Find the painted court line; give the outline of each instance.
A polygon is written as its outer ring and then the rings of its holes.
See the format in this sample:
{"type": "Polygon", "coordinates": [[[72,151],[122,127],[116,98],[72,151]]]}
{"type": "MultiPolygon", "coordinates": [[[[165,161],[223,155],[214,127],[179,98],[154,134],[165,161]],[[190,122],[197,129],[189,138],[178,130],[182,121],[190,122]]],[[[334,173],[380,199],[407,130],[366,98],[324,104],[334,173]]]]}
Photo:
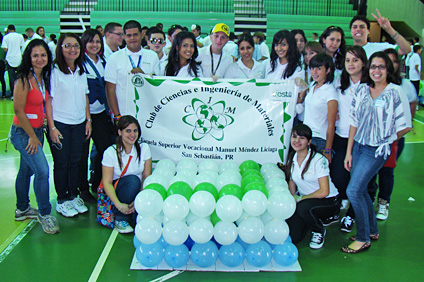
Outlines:
{"type": "Polygon", "coordinates": [[[6,258],[19,243],[29,232],[36,224],[38,222],[35,218],[28,223],[30,224],[21,224],[12,234],[0,247],[2,250],[4,246],[4,245],[8,244],[6,248],[0,253],[0,263],[6,258]],[[9,242],[9,238],[14,238],[10,243],[9,242]]]}
{"type": "Polygon", "coordinates": [[[168,280],[180,274],[185,271],[179,270],[175,270],[177,271],[173,271],[167,274],[156,279],[149,281],[152,282],[160,282],[168,280]]]}
{"type": "Polygon", "coordinates": [[[106,244],[92,273],[88,281],[89,282],[93,282],[97,281],[97,280],[106,260],[113,246],[118,234],[118,231],[114,228],[106,244]]]}

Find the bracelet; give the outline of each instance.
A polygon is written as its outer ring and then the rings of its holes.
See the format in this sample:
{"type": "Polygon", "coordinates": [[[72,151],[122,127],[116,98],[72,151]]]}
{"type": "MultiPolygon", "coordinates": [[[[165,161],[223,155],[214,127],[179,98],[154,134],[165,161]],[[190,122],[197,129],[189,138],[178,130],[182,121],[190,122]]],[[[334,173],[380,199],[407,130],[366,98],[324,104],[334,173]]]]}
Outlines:
{"type": "Polygon", "coordinates": [[[54,127],[49,130],[52,131],[56,129],[56,127],[54,127]]]}
{"type": "Polygon", "coordinates": [[[395,41],[396,39],[399,35],[398,31],[396,31],[395,35],[391,36],[395,41]]]}
{"type": "Polygon", "coordinates": [[[91,120],[93,119],[89,118],[87,119],[86,120],[86,121],[91,122],[93,121],[91,120]]]}
{"type": "Polygon", "coordinates": [[[299,97],[302,101],[305,97],[303,97],[299,95],[298,94],[298,99],[299,97]]]}
{"type": "Polygon", "coordinates": [[[332,149],[326,148],[321,151],[326,154],[330,154],[332,151],[332,149]]]}
{"type": "Polygon", "coordinates": [[[120,113],[119,115],[114,115],[113,119],[115,122],[118,121],[121,117],[120,113]]]}

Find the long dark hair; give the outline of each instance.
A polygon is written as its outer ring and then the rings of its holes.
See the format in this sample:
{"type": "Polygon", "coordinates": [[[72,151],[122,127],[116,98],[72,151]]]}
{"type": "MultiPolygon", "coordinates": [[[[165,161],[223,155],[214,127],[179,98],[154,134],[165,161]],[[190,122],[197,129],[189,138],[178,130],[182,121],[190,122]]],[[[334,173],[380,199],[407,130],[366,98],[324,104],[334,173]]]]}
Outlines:
{"type": "Polygon", "coordinates": [[[91,29],[87,29],[82,35],[81,38],[82,46],[85,54],[87,48],[86,47],[88,42],[92,41],[94,39],[95,35],[98,35],[100,40],[101,47],[99,52],[98,53],[98,54],[102,60],[103,58],[104,48],[104,44],[103,39],[101,34],[98,30],[89,28],[91,29]]]}
{"type": "Polygon", "coordinates": [[[248,42],[253,48],[254,50],[255,46],[255,42],[254,44],[253,37],[249,34],[242,34],[239,38],[237,44],[239,48],[240,46],[240,44],[244,41],[248,42]]]}
{"type": "Polygon", "coordinates": [[[310,69],[323,66],[328,70],[329,68],[330,72],[326,75],[326,79],[324,83],[332,83],[334,79],[334,65],[333,60],[330,55],[329,55],[325,53],[320,53],[316,55],[310,60],[309,67],[310,69]]]}
{"type": "Polygon", "coordinates": [[[50,91],[50,81],[52,62],[52,55],[50,50],[47,45],[43,40],[39,39],[35,39],[30,41],[30,42],[25,49],[23,54],[21,63],[17,70],[17,79],[21,79],[23,84],[25,85],[31,72],[32,66],[31,57],[31,53],[34,47],[40,46],[44,48],[47,54],[47,60],[48,58],[47,64],[42,70],[41,74],[44,82],[45,88],[48,91],[50,91]]]}
{"type": "MultiPolygon", "coordinates": [[[[400,65],[399,56],[395,49],[391,48],[384,50],[384,54],[385,53],[388,55],[392,54],[393,55],[394,55],[397,60],[397,62],[399,65],[398,69],[396,71],[396,68],[393,74],[396,81],[395,83],[399,85],[401,84],[402,80],[401,76],[400,75],[400,65]]],[[[394,63],[393,66],[394,68],[394,63]]],[[[390,56],[389,57],[390,59],[390,56]]]]}
{"type": "Polygon", "coordinates": [[[80,53],[74,64],[79,67],[79,75],[82,75],[84,72],[83,65],[82,67],[82,62],[84,55],[82,43],[80,38],[76,34],[72,33],[65,33],[60,36],[57,44],[56,53],[56,58],[54,62],[58,66],[59,70],[66,74],[71,74],[71,73],[65,60],[63,53],[63,48],[62,46],[65,39],[69,37],[75,38],[80,46],[80,53]]]}
{"type": "Polygon", "coordinates": [[[194,45],[194,51],[192,56],[189,60],[189,73],[193,73],[195,77],[198,77],[198,69],[199,63],[194,60],[198,57],[198,52],[196,40],[193,33],[186,31],[182,31],[177,34],[172,45],[168,58],[168,62],[166,66],[165,71],[166,76],[176,76],[179,72],[181,68],[180,65],[179,52],[181,48],[183,40],[188,38],[192,40],[194,45]]]}
{"type": "MultiPolygon", "coordinates": [[[[306,47],[306,43],[308,42],[304,32],[302,29],[293,29],[292,31],[291,29],[291,34],[292,32],[294,39],[296,35],[299,34],[302,36],[305,44],[305,48],[306,47]]],[[[302,52],[304,55],[304,50],[302,52]]]]}
{"type": "Polygon", "coordinates": [[[373,59],[376,58],[380,58],[384,60],[386,65],[387,73],[386,82],[388,83],[392,83],[396,84],[396,80],[394,74],[394,67],[391,60],[390,59],[386,53],[382,51],[374,53],[373,53],[369,59],[367,65],[367,71],[366,69],[367,75],[367,83],[370,87],[374,87],[375,83],[371,78],[369,74],[370,67],[373,59]]]}
{"type": "Polygon", "coordinates": [[[325,39],[329,36],[334,32],[337,32],[341,34],[341,43],[339,48],[336,52],[334,56],[335,69],[336,68],[342,71],[344,62],[344,57],[346,53],[346,44],[344,32],[340,27],[335,26],[331,26],[327,28],[326,28],[319,38],[319,41],[325,51],[325,45],[323,42],[324,38],[325,39]]]}
{"type": "MultiPolygon", "coordinates": [[[[122,131],[126,128],[131,124],[135,124],[137,127],[139,134],[138,139],[142,138],[141,137],[141,128],[139,123],[137,119],[130,115],[125,115],[120,118],[117,124],[117,129],[121,131],[122,131]]],[[[123,166],[122,159],[122,155],[123,147],[122,136],[118,135],[116,139],[116,151],[119,164],[121,171],[123,166]]],[[[141,159],[141,149],[140,144],[137,139],[137,141],[134,145],[137,151],[137,156],[139,163],[141,159]]]]}
{"type": "MultiPolygon", "coordinates": [[[[295,133],[299,136],[305,137],[308,141],[312,140],[312,131],[309,126],[308,126],[304,124],[299,124],[294,127],[293,126],[292,132],[291,134],[295,133]]],[[[289,182],[291,177],[291,172],[294,160],[294,156],[296,152],[296,151],[292,150],[289,154],[287,158],[287,163],[285,171],[286,179],[287,182],[289,182]]],[[[311,152],[309,157],[303,170],[302,171],[301,176],[302,180],[303,178],[304,173],[308,170],[311,160],[313,159],[317,152],[316,147],[315,145],[311,143],[310,146],[311,152]]]]}
{"type": "MultiPolygon", "coordinates": [[[[366,74],[367,57],[365,52],[363,48],[361,46],[356,45],[347,47],[347,49],[346,54],[351,53],[352,54],[363,62],[364,66],[362,70],[361,82],[365,82],[366,74]]],[[[339,89],[340,89],[342,94],[344,94],[344,91],[349,88],[351,82],[350,81],[350,75],[347,71],[346,68],[346,64],[344,64],[344,65],[340,80],[340,85],[339,89]]]]}
{"type": "Polygon", "coordinates": [[[296,68],[301,66],[300,61],[301,56],[299,51],[298,51],[294,37],[287,29],[279,31],[274,35],[272,45],[270,57],[271,69],[270,73],[274,72],[276,68],[277,64],[278,55],[275,50],[275,46],[282,42],[285,38],[289,47],[287,53],[288,65],[282,76],[283,79],[289,78],[295,72],[296,68]]]}

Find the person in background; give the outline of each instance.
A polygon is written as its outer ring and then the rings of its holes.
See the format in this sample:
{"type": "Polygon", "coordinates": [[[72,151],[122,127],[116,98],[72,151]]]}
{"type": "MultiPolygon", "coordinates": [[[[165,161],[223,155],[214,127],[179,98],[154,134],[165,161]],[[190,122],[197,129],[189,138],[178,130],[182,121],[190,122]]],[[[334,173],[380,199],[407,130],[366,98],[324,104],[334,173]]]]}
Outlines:
{"type": "Polygon", "coordinates": [[[196,24],[192,24],[191,27],[191,31],[194,35],[196,39],[197,46],[198,48],[202,48],[204,45],[204,41],[202,37],[201,36],[201,29],[200,25],[196,24]]]}
{"type": "MultiPolygon", "coordinates": [[[[1,93],[1,99],[6,98],[6,84],[4,76],[5,76],[6,66],[5,56],[6,54],[5,50],[2,48],[0,48],[0,75],[1,93]]],[[[3,36],[1,32],[0,33],[0,47],[1,45],[3,40],[3,36]]]]}
{"type": "Polygon", "coordinates": [[[324,30],[319,39],[320,44],[322,45],[325,52],[332,57],[334,62],[337,73],[334,76],[339,77],[343,68],[344,62],[344,58],[346,51],[346,45],[345,38],[343,30],[339,27],[334,26],[330,26],[324,30]]]}
{"type": "Polygon", "coordinates": [[[121,45],[122,45],[124,33],[121,24],[113,22],[109,22],[105,27],[104,31],[105,35],[103,38],[104,52],[103,56],[104,56],[106,60],[110,57],[111,54],[119,50],[121,45]]]}
{"type": "Polygon", "coordinates": [[[318,33],[314,32],[312,34],[312,41],[319,42],[318,33]]]}
{"type": "Polygon", "coordinates": [[[38,39],[44,39],[41,36],[36,33],[35,33],[33,29],[29,27],[25,30],[25,34],[27,35],[29,40],[38,39]]]}
{"type": "Polygon", "coordinates": [[[181,25],[175,24],[177,25],[172,25],[168,30],[167,40],[166,44],[164,48],[164,52],[167,54],[168,54],[171,48],[176,35],[183,30],[183,27],[181,25]]]}
{"type": "Polygon", "coordinates": [[[7,64],[6,68],[8,73],[9,83],[10,88],[11,92],[11,98],[13,98],[14,85],[17,67],[20,65],[22,56],[21,53],[21,49],[24,44],[23,36],[17,33],[14,25],[9,25],[7,29],[8,34],[4,36],[3,41],[1,46],[6,53],[5,59],[7,64]]]}
{"type": "Polygon", "coordinates": [[[308,83],[312,82],[311,81],[310,71],[309,64],[310,60],[316,55],[323,52],[323,48],[319,42],[313,41],[308,41],[305,46],[304,64],[305,76],[305,81],[308,83]]]}
{"type": "Polygon", "coordinates": [[[223,48],[223,51],[230,55],[231,56],[235,53],[237,53],[237,44],[234,42],[235,38],[235,34],[232,32],[231,31],[229,37],[228,41],[223,48]]]}
{"type": "Polygon", "coordinates": [[[410,68],[409,73],[409,78],[411,82],[414,86],[416,90],[416,92],[419,96],[419,88],[421,77],[421,59],[420,54],[421,56],[422,49],[421,45],[415,45],[413,46],[413,50],[414,54],[411,57],[409,61],[410,68]]]}
{"type": "Polygon", "coordinates": [[[20,154],[20,165],[16,180],[15,186],[17,201],[17,208],[15,211],[15,220],[20,221],[30,218],[37,218],[46,234],[55,234],[60,231],[55,218],[51,215],[51,206],[49,198],[49,166],[45,155],[43,151],[45,110],[44,101],[49,97],[52,56],[45,42],[41,40],[33,40],[28,46],[23,55],[22,61],[17,70],[17,77],[15,90],[14,109],[15,114],[10,131],[10,140],[15,148],[20,154]],[[39,210],[31,207],[29,193],[31,176],[34,176],[34,182],[33,186],[39,210]]]}
{"type": "Polygon", "coordinates": [[[296,41],[296,45],[301,55],[301,64],[303,64],[304,57],[304,53],[305,45],[307,42],[307,40],[304,31],[300,29],[295,29],[291,30],[291,32],[293,35],[296,41]]]}
{"type": "Polygon", "coordinates": [[[168,61],[168,55],[163,52],[163,48],[165,47],[166,43],[165,37],[165,33],[161,30],[155,27],[153,27],[147,31],[147,35],[148,39],[147,43],[150,50],[154,51],[158,56],[159,60],[159,74],[157,75],[165,75],[165,68],[168,61]]]}
{"type": "Polygon", "coordinates": [[[130,233],[135,230],[129,225],[129,215],[134,225],[136,221],[136,214],[134,206],[134,201],[138,193],[141,191],[143,182],[152,172],[152,159],[149,145],[145,143],[138,143],[141,136],[141,129],[137,119],[131,116],[127,115],[121,117],[117,125],[118,131],[118,135],[115,145],[111,146],[105,151],[102,163],[103,174],[102,178],[105,192],[114,204],[115,226],[119,233],[130,233]],[[127,166],[126,172],[121,178],[119,177],[127,166]],[[114,184],[119,178],[119,180],[115,191],[114,184]]]}
{"type": "Polygon", "coordinates": [[[104,35],[104,31],[101,25],[98,25],[94,28],[100,32],[102,38],[104,35]]]}
{"type": "Polygon", "coordinates": [[[55,58],[56,48],[57,42],[56,35],[54,34],[50,34],[50,41],[48,42],[48,46],[53,56],[53,61],[55,58]]]}
{"type": "Polygon", "coordinates": [[[141,45],[143,49],[144,48],[147,46],[147,40],[148,40],[146,36],[147,34],[147,32],[149,28],[147,26],[143,26],[142,29],[142,41],[141,45]]]}
{"type": "Polygon", "coordinates": [[[50,39],[46,36],[44,27],[39,26],[39,27],[36,28],[36,34],[38,34],[41,38],[43,40],[48,44],[49,40],[50,39]]]}
{"type": "Polygon", "coordinates": [[[262,61],[268,59],[270,56],[270,54],[268,46],[266,44],[265,37],[263,33],[261,32],[255,32],[253,35],[253,40],[256,46],[254,47],[259,49],[260,58],[257,59],[257,61],[262,61]]]}

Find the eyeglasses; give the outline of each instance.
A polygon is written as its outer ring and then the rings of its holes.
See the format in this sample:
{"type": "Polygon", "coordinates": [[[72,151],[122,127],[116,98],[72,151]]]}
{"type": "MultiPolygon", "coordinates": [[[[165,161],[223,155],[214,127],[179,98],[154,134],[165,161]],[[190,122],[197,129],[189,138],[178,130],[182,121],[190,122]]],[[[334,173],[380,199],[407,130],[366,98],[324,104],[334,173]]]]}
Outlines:
{"type": "Polygon", "coordinates": [[[163,39],[158,38],[154,38],[149,41],[153,44],[159,43],[157,44],[162,44],[166,41],[163,39]]]}
{"type": "Polygon", "coordinates": [[[73,48],[76,49],[80,49],[80,45],[78,44],[73,45],[71,44],[64,44],[60,46],[63,48],[68,49],[69,49],[69,50],[73,48]]]}
{"type": "Polygon", "coordinates": [[[125,34],[121,33],[109,32],[116,35],[120,37],[121,37],[125,34]]]}
{"type": "Polygon", "coordinates": [[[372,70],[376,70],[377,69],[382,70],[386,69],[386,66],[382,65],[377,65],[379,66],[375,65],[371,65],[370,68],[372,70]]]}

